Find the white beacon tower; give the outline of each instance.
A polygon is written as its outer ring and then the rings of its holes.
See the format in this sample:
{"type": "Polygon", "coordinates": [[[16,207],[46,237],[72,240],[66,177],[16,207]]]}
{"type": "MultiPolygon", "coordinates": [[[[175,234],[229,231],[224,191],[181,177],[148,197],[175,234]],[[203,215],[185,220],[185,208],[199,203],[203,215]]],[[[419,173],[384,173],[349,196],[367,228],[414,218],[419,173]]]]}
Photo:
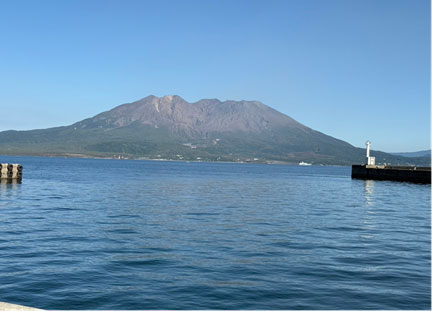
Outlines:
{"type": "Polygon", "coordinates": [[[370,154],[370,147],[371,143],[368,139],[368,141],[366,141],[366,165],[375,165],[375,157],[371,157],[370,154]]]}

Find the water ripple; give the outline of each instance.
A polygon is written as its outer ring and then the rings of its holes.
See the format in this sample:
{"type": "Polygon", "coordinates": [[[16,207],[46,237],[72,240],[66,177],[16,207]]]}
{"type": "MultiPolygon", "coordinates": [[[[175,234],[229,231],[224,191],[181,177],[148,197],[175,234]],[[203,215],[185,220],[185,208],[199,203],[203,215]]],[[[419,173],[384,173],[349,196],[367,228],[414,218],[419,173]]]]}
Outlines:
{"type": "Polygon", "coordinates": [[[430,213],[430,187],[406,183],[351,180],[349,167],[313,167],[230,164],[68,159],[22,157],[5,158],[3,162],[18,162],[25,166],[23,184],[0,184],[0,300],[48,309],[332,309],[430,309],[431,288],[430,213]]]}

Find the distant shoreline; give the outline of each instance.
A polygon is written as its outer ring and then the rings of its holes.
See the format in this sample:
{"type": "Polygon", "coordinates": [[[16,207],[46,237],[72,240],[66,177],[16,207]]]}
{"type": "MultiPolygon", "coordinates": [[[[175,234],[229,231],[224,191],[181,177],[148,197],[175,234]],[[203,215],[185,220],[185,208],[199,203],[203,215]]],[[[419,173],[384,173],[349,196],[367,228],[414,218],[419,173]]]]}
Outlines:
{"type": "MultiPolygon", "coordinates": [[[[280,165],[288,165],[299,166],[299,162],[272,161],[271,160],[265,161],[222,161],[200,160],[191,160],[156,158],[137,157],[135,158],[124,157],[108,156],[95,156],[83,154],[75,153],[56,154],[52,154],[48,153],[49,154],[0,154],[0,157],[33,157],[56,158],[95,159],[108,160],[121,160],[144,161],[167,162],[197,163],[220,163],[243,164],[257,164],[280,165]]],[[[347,167],[351,164],[330,164],[312,163],[313,166],[343,166],[347,167]]]]}

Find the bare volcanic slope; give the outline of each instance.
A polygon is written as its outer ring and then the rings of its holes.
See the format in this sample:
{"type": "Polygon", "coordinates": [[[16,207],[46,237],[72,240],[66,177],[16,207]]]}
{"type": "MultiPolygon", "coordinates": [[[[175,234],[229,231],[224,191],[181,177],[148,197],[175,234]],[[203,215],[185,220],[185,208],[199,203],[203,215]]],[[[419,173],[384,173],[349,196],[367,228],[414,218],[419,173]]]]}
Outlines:
{"type": "MultiPolygon", "coordinates": [[[[138,101],[120,106],[69,126],[29,131],[10,131],[0,132],[0,154],[53,154],[57,155],[78,154],[93,156],[120,156],[132,158],[153,158],[190,160],[231,161],[250,161],[259,162],[278,161],[295,163],[301,161],[326,164],[341,164],[362,163],[365,150],[354,147],[347,143],[306,127],[293,119],[257,101],[220,101],[216,99],[205,99],[190,104],[178,96],[167,96],[159,98],[155,96],[148,96],[138,101]]],[[[406,163],[408,159],[383,153],[375,153],[379,162],[406,163]]]]}
{"type": "Polygon", "coordinates": [[[129,126],[133,124],[143,126],[150,126],[156,128],[166,128],[172,133],[182,134],[192,137],[207,137],[210,133],[245,132],[259,133],[281,127],[305,127],[289,117],[259,102],[253,101],[228,101],[222,102],[216,99],[204,99],[192,104],[187,102],[178,96],[167,96],[160,98],[153,96],[149,96],[136,102],[122,105],[89,119],[79,122],[75,126],[80,128],[99,127],[113,128],[129,126]]]}

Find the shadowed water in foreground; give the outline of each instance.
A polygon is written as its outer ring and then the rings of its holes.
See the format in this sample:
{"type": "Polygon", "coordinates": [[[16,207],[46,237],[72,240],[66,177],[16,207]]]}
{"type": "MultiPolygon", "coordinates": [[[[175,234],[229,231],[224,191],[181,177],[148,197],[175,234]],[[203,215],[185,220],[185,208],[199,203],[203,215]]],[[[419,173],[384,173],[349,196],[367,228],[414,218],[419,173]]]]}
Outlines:
{"type": "Polygon", "coordinates": [[[332,167],[206,163],[191,163],[21,157],[2,157],[3,162],[18,162],[24,166],[23,184],[0,184],[0,300],[46,309],[357,309],[430,309],[430,186],[396,182],[351,180],[349,167],[332,167]]]}

